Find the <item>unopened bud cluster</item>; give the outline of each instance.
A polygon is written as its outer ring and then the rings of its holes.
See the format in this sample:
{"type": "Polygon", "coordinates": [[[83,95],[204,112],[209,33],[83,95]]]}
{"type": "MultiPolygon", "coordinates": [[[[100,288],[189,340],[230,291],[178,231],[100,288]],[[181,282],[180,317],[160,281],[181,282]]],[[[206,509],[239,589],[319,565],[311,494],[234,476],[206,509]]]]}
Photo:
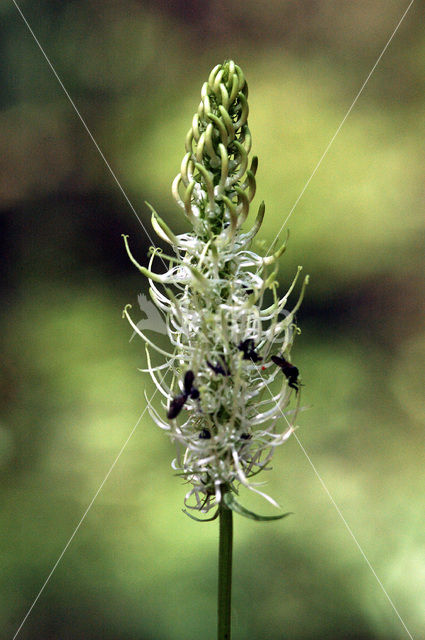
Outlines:
{"type": "Polygon", "coordinates": [[[296,284],[300,268],[286,294],[279,298],[276,264],[286,245],[263,257],[252,250],[251,244],[262,224],[265,208],[261,203],[256,219],[249,230],[243,229],[256,188],[257,157],[249,163],[251,136],[248,126],[248,88],[242,71],[234,62],[228,61],[213,69],[201,92],[201,101],[186,139],[186,151],[172,189],[174,197],[192,225],[191,232],[176,235],[152,208],[152,224],[159,237],[171,246],[173,255],[165,255],[159,248],[152,248],[148,268],[140,266],[130,252],[126,236],[125,243],[131,259],[149,280],[151,297],[164,317],[171,346],[168,352],[157,346],[135,325],[126,308],[124,312],[135,330],[145,339],[149,373],[163,398],[163,408],[158,410],[149,402],[151,416],[180,446],[181,453],[173,463],[173,468],[191,484],[185,499],[186,507],[204,512],[219,504],[225,495],[236,491],[239,483],[258,491],[249,479],[268,466],[276,446],[285,441],[292,432],[299,404],[298,369],[290,363],[290,352],[296,332],[295,314],[301,303],[307,279],[302,284],[298,300],[290,311],[286,311],[287,299],[296,284]],[[155,366],[151,359],[151,347],[166,359],[155,366]],[[167,269],[158,274],[156,264],[162,260],[167,269]],[[287,411],[292,395],[295,407],[287,411]],[[277,377],[280,387],[273,384],[277,377]]]}

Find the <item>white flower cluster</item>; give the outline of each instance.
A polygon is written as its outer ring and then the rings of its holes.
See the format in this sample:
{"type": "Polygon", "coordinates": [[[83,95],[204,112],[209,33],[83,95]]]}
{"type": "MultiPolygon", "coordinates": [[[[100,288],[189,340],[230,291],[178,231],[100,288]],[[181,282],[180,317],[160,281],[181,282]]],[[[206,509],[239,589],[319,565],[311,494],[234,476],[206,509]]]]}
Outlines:
{"type": "MultiPolygon", "coordinates": [[[[141,267],[131,254],[126,237],[125,242],[130,258],[149,280],[151,298],[164,316],[172,348],[169,353],[157,346],[134,324],[126,308],[124,312],[135,330],[145,340],[149,373],[165,400],[163,410],[157,411],[149,402],[149,410],[157,425],[167,431],[184,452],[173,463],[174,469],[192,485],[185,499],[185,507],[206,513],[228,494],[237,493],[238,483],[258,491],[249,479],[267,466],[276,447],[287,439],[292,431],[299,405],[298,369],[288,360],[296,329],[294,316],[302,301],[307,278],[303,282],[298,300],[290,313],[285,309],[288,297],[294,288],[300,273],[299,269],[288,291],[282,298],[278,297],[275,264],[286,245],[264,258],[249,248],[262,223],[265,208],[263,202],[250,231],[242,231],[255,190],[256,157],[248,167],[251,138],[248,126],[247,84],[240,68],[231,60],[213,69],[201,92],[202,99],[186,139],[186,153],[173,186],[174,197],[192,224],[193,231],[176,236],[152,208],[152,224],[159,236],[171,245],[175,255],[167,256],[158,249],[152,249],[148,268],[141,267]],[[150,347],[167,358],[164,364],[152,366],[150,347]],[[160,275],[154,271],[154,262],[159,258],[168,264],[168,270],[160,275]],[[276,377],[282,383],[274,396],[269,389],[276,377]],[[296,397],[294,409],[285,412],[294,393],[296,397]]],[[[237,511],[249,513],[235,501],[229,502],[237,511]]]]}

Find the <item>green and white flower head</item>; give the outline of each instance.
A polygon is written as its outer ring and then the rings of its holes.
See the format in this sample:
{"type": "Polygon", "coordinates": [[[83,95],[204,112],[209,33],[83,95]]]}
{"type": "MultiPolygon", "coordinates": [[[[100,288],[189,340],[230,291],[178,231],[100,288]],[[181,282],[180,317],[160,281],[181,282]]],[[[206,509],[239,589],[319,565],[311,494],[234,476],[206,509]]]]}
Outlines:
{"type": "Polygon", "coordinates": [[[278,355],[289,367],[290,354],[297,328],[294,316],[301,303],[308,278],[304,279],[297,301],[290,311],[286,310],[287,300],[296,285],[301,267],[283,298],[278,296],[277,262],[285,249],[285,244],[264,257],[257,254],[251,245],[262,224],[265,207],[261,204],[255,221],[249,230],[243,230],[256,189],[255,175],[258,162],[256,156],[249,162],[251,136],[248,126],[248,87],[241,69],[231,60],[214,68],[201,90],[201,101],[186,138],[186,152],[172,187],[173,196],[193,227],[187,234],[175,235],[152,208],[152,225],[159,237],[171,245],[173,256],[165,255],[159,248],[152,248],[148,268],[141,266],[131,254],[126,235],[124,239],[131,260],[149,280],[151,297],[164,317],[171,346],[168,352],[155,345],[132,320],[126,307],[124,313],[137,333],[145,340],[149,373],[163,398],[163,408],[159,411],[148,401],[149,411],[156,424],[167,432],[178,445],[179,454],[171,466],[192,485],[185,498],[185,507],[206,513],[223,500],[236,511],[253,516],[237,503],[234,497],[240,484],[260,493],[277,507],[274,500],[260,491],[250,478],[267,468],[276,447],[286,441],[294,429],[300,396],[296,383],[297,369],[292,367],[293,378],[270,359],[278,355]],[[165,362],[152,366],[151,348],[165,358],[165,362]],[[167,271],[156,272],[158,260],[165,264],[167,271]],[[280,384],[278,392],[269,391],[276,378],[280,384]]]}

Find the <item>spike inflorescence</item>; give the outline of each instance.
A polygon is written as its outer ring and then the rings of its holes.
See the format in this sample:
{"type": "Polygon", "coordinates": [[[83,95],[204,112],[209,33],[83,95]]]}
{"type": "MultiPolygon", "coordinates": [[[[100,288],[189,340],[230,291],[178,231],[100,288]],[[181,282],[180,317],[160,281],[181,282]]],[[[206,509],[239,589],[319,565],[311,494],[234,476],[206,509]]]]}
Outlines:
{"type": "MultiPolygon", "coordinates": [[[[279,298],[276,262],[285,249],[286,242],[269,256],[261,257],[250,246],[261,226],[266,208],[262,202],[251,230],[242,231],[256,188],[257,157],[249,163],[251,136],[248,126],[248,88],[242,71],[232,60],[215,67],[201,89],[201,101],[186,138],[186,152],[172,187],[174,197],[192,225],[191,231],[176,236],[151,206],[153,228],[161,239],[170,245],[174,255],[167,256],[158,249],[152,249],[148,267],[141,266],[132,255],[125,236],[125,244],[131,260],[149,280],[151,297],[164,317],[171,346],[168,352],[160,348],[137,327],[126,308],[124,313],[137,333],[145,340],[149,372],[164,401],[164,408],[159,411],[148,401],[149,409],[154,421],[181,445],[183,452],[173,463],[174,469],[192,485],[185,498],[186,508],[207,512],[241,483],[276,504],[271,498],[261,493],[249,479],[267,467],[276,447],[287,439],[293,431],[299,404],[298,386],[291,385],[271,357],[279,355],[287,364],[294,337],[299,331],[295,323],[295,314],[301,303],[308,278],[304,279],[298,299],[291,311],[286,310],[287,301],[300,275],[300,267],[286,294],[279,298]],[[164,364],[152,366],[151,348],[167,359],[164,364]],[[158,256],[169,266],[165,272],[157,273],[154,268],[158,256]],[[295,392],[296,407],[288,413],[287,408],[295,392]],[[276,378],[280,383],[278,391],[268,391],[276,378]],[[272,299],[266,307],[265,296],[272,299]]],[[[226,499],[235,511],[246,512],[233,497],[226,499]]]]}

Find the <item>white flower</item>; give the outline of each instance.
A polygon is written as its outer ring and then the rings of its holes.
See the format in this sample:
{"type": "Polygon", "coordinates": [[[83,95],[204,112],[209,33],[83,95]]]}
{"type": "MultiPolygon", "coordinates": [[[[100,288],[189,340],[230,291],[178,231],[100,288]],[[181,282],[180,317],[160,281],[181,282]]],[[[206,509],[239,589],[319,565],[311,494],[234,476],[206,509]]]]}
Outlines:
{"type": "Polygon", "coordinates": [[[253,228],[242,231],[255,190],[256,157],[248,167],[251,138],[248,126],[247,86],[241,69],[231,61],[215,67],[202,88],[202,99],[186,139],[186,153],[172,188],[175,199],[193,225],[193,231],[176,236],[152,208],[152,224],[159,236],[171,245],[175,256],[167,256],[158,249],[152,249],[148,268],[141,267],[131,254],[126,237],[125,244],[131,259],[149,280],[151,298],[164,317],[171,346],[169,352],[158,347],[133,323],[126,307],[124,312],[136,332],[145,340],[149,373],[164,399],[164,408],[159,412],[149,403],[150,416],[180,445],[180,452],[172,467],[192,485],[184,500],[187,508],[207,512],[226,496],[231,496],[228,502],[234,510],[248,514],[231,495],[240,483],[260,493],[249,479],[267,467],[276,447],[284,442],[292,433],[299,405],[298,370],[288,359],[296,332],[295,314],[301,303],[308,278],[304,279],[298,299],[290,312],[286,310],[287,301],[299,277],[300,267],[286,294],[279,299],[275,263],[285,249],[285,243],[270,256],[262,257],[252,250],[251,244],[261,225],[265,208],[262,202],[253,228]],[[152,366],[150,348],[167,358],[160,366],[152,366]],[[169,265],[163,274],[153,270],[158,258],[169,265]],[[277,377],[281,384],[274,396],[269,388],[277,377]],[[295,394],[295,408],[287,413],[289,402],[295,394]]]}

